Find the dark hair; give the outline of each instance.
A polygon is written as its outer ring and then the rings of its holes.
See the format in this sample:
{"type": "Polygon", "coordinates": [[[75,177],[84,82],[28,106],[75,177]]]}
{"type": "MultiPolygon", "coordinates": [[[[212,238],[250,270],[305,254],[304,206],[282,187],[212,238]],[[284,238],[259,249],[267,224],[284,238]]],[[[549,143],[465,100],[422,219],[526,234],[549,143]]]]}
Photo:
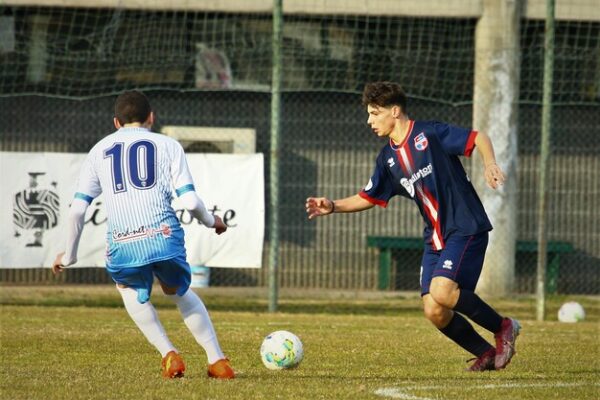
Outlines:
{"type": "Polygon", "coordinates": [[[383,81],[384,82],[372,82],[366,84],[363,91],[362,102],[365,107],[369,105],[375,105],[381,107],[388,107],[393,105],[397,105],[401,107],[403,113],[406,113],[407,101],[407,97],[404,91],[400,85],[396,83],[383,81]]]}
{"type": "Polygon", "coordinates": [[[127,91],[118,96],[115,105],[115,116],[121,125],[138,122],[143,123],[146,121],[152,110],[149,102],[145,95],[137,91],[127,91]]]}

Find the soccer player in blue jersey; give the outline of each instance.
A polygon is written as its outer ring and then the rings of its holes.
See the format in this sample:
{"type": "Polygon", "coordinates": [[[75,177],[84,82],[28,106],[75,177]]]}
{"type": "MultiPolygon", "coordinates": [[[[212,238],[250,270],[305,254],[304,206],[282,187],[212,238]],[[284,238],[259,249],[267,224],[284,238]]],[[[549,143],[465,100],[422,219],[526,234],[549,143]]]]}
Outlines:
{"type": "Polygon", "coordinates": [[[472,371],[496,370],[505,368],[515,353],[515,342],[521,327],[516,320],[502,317],[474,292],[482,268],[488,240],[488,233],[492,228],[481,202],[463,168],[458,156],[469,156],[476,147],[483,158],[485,179],[490,187],[495,189],[504,182],[504,175],[496,163],[493,147],[489,137],[483,133],[438,122],[410,120],[407,115],[407,98],[400,85],[390,82],[376,82],[365,85],[362,104],[368,109],[368,123],[377,136],[388,139],[377,157],[374,173],[365,188],[356,195],[337,200],[320,197],[309,197],[305,203],[309,219],[334,213],[356,212],[366,210],[378,205],[384,207],[393,196],[399,195],[414,200],[425,222],[424,237],[424,250],[421,269],[421,291],[425,316],[445,335],[476,357],[475,362],[467,370],[472,371]],[[495,335],[495,347],[486,341],[461,314],[466,316],[495,335]]]}
{"type": "Polygon", "coordinates": [[[171,138],[149,131],[154,121],[154,114],[146,97],[140,92],[132,91],[121,94],[116,100],[114,123],[117,131],[100,140],[89,152],[83,165],[68,217],[66,251],[58,254],[52,268],[55,274],[77,261],[77,250],[83,227],[86,210],[93,200],[103,192],[109,222],[106,238],[106,267],[122,297],[127,312],[151,344],[162,354],[162,375],[167,378],[183,377],[185,369],[184,361],[167,336],[150,299],[154,277],[158,280],[164,293],[177,304],[186,325],[196,340],[204,349],[208,357],[208,377],[227,379],[234,378],[235,374],[219,345],[210,317],[202,300],[190,288],[191,276],[184,245],[184,232],[171,205],[173,188],[186,209],[203,224],[221,234],[228,229],[219,216],[212,216],[196,193],[183,149],[179,143],[171,138]]]}

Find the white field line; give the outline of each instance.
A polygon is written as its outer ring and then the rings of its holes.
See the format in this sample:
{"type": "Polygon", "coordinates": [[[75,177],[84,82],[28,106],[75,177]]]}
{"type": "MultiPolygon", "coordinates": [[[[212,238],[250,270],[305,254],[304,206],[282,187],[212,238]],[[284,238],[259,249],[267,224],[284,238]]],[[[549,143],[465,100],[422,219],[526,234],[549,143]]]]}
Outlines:
{"type": "Polygon", "coordinates": [[[407,391],[422,390],[436,390],[454,388],[459,388],[465,390],[497,389],[500,388],[521,388],[544,387],[551,387],[555,388],[566,387],[593,386],[600,386],[600,382],[579,382],[575,383],[561,382],[557,382],[553,383],[515,383],[491,384],[467,386],[463,385],[441,385],[419,386],[408,386],[400,388],[396,387],[381,388],[376,390],[374,394],[384,397],[407,400],[434,400],[428,397],[421,397],[407,393],[407,391]]]}
{"type": "Polygon", "coordinates": [[[411,400],[434,400],[426,397],[420,397],[409,394],[404,392],[404,391],[397,388],[383,388],[375,390],[374,394],[384,397],[387,397],[396,399],[411,400]]]}

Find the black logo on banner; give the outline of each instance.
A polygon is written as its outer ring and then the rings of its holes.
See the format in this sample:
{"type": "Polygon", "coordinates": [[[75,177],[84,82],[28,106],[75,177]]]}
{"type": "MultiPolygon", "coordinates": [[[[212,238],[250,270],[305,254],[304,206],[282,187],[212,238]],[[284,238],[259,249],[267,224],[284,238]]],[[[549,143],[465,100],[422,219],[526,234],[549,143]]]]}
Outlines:
{"type": "Polygon", "coordinates": [[[30,179],[28,188],[18,192],[14,195],[13,210],[13,222],[15,226],[15,237],[19,237],[26,232],[32,233],[32,241],[26,244],[26,247],[42,247],[43,232],[57,226],[59,217],[60,200],[58,194],[52,189],[56,189],[56,182],[50,183],[53,188],[46,188],[40,187],[40,178],[44,176],[45,172],[29,172],[30,179]]]}

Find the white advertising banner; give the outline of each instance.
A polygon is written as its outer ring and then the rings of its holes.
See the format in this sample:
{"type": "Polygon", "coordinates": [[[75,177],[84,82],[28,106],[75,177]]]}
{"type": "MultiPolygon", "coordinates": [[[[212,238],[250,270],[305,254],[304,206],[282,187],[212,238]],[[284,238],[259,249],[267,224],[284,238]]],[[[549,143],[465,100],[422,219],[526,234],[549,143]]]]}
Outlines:
{"type": "MultiPolygon", "coordinates": [[[[69,205],[75,192],[79,171],[86,154],[52,153],[0,152],[0,224],[3,228],[0,232],[0,268],[13,268],[49,267],[57,253],[64,249],[66,231],[65,226],[69,205]]],[[[218,235],[192,218],[191,214],[178,204],[176,196],[173,205],[185,231],[187,255],[189,264],[216,267],[261,268],[265,213],[264,206],[264,179],[262,154],[188,154],[187,158],[197,192],[204,202],[208,210],[221,217],[229,228],[224,234],[218,235]]],[[[87,211],[84,228],[79,247],[77,267],[105,266],[104,260],[106,229],[106,216],[102,195],[93,201],[87,211]]]]}

